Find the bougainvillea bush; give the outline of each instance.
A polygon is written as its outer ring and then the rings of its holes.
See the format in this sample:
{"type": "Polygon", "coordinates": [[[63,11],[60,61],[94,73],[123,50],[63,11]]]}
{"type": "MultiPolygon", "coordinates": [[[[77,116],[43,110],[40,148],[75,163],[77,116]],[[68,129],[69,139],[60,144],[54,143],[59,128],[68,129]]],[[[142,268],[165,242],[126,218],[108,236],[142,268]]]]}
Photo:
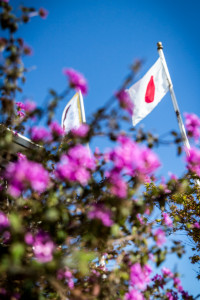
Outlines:
{"type": "MultiPolygon", "coordinates": [[[[158,177],[157,171],[162,163],[152,149],[163,141],[139,129],[123,130],[125,122],[129,125],[133,107],[125,87],[132,82],[141,62],[137,61],[132,65],[130,73],[115,94],[89,120],[88,124],[84,124],[68,133],[64,132],[54,117],[56,108],[72,89],[79,90],[85,95],[88,90],[88,83],[82,74],[72,69],[64,68],[63,74],[66,78],[66,87],[59,93],[52,89],[49,91],[47,108],[38,107],[31,100],[21,101],[27,70],[23,63],[23,57],[31,54],[32,50],[17,33],[18,27],[30,22],[37,22],[36,16],[46,19],[48,13],[44,8],[20,7],[15,14],[8,0],[0,0],[2,36],[0,40],[1,62],[0,69],[1,87],[0,167],[0,191],[1,195],[0,218],[0,299],[75,299],[79,300],[100,299],[110,300],[115,299],[135,300],[150,299],[194,299],[189,293],[183,289],[180,277],[176,269],[170,270],[166,264],[167,255],[173,253],[180,257],[184,254],[184,247],[180,241],[167,243],[169,233],[178,230],[186,230],[195,243],[194,250],[199,250],[199,186],[196,180],[200,174],[200,152],[194,146],[185,161],[185,174],[180,179],[173,175],[167,180],[158,177]],[[89,149],[88,143],[99,136],[110,140],[110,150],[89,149]],[[20,134],[27,134],[34,143],[27,149],[15,150],[15,140],[20,134]],[[42,119],[43,127],[37,125],[42,119]]],[[[199,139],[200,123],[198,117],[192,114],[186,114],[186,125],[190,138],[199,139]]],[[[172,135],[180,155],[182,145],[180,136],[173,130],[172,135]]],[[[192,262],[198,262],[199,258],[195,251],[192,262]]]]}

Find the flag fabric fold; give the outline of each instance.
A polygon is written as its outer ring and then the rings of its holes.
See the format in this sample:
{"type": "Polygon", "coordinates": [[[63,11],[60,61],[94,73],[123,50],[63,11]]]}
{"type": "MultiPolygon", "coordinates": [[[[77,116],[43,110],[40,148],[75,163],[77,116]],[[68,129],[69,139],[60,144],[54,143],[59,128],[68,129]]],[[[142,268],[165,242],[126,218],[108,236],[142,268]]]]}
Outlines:
{"type": "Polygon", "coordinates": [[[83,105],[83,101],[82,96],[80,91],[78,92],[77,92],[67,104],[63,112],[62,116],[61,125],[65,132],[68,133],[71,129],[78,128],[84,121],[85,123],[85,114],[83,105]]]}
{"type": "Polygon", "coordinates": [[[152,111],[165,95],[169,89],[169,85],[163,65],[159,57],[156,62],[143,77],[143,78],[138,81],[127,90],[134,105],[132,120],[134,126],[144,118],[152,111]]]}

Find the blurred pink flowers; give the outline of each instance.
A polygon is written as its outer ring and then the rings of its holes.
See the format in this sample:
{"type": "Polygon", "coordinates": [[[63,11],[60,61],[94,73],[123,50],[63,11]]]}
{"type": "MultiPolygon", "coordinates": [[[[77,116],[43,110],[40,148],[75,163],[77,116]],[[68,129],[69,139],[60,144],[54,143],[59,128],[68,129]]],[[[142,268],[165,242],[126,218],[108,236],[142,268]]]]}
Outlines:
{"type": "Polygon", "coordinates": [[[112,226],[113,222],[111,218],[111,214],[110,210],[105,207],[102,205],[100,205],[96,204],[95,206],[94,204],[90,212],[89,210],[88,217],[90,219],[100,219],[103,224],[103,225],[108,227],[112,226]]]}
{"type": "Polygon", "coordinates": [[[165,225],[169,227],[172,227],[173,226],[173,222],[169,215],[166,213],[161,214],[163,215],[163,220],[165,225]]]}
{"type": "Polygon", "coordinates": [[[89,126],[86,124],[85,123],[81,124],[78,128],[73,128],[71,131],[74,136],[83,138],[86,137],[87,134],[89,130],[89,126]]]}
{"type": "Polygon", "coordinates": [[[78,182],[82,184],[82,185],[86,185],[91,176],[90,171],[94,170],[96,166],[94,159],[91,154],[89,149],[86,147],[79,144],[69,149],[67,156],[66,155],[62,155],[60,162],[57,166],[56,171],[57,177],[61,179],[61,180],[66,179],[73,182],[78,182]]]}
{"type": "Polygon", "coordinates": [[[10,222],[5,214],[1,211],[0,212],[0,230],[4,229],[8,227],[9,227],[10,223],[10,222]]]}
{"type": "Polygon", "coordinates": [[[17,197],[27,188],[30,187],[35,191],[40,193],[45,191],[49,183],[49,175],[47,171],[45,170],[41,164],[30,161],[26,159],[23,159],[18,161],[14,163],[10,163],[7,168],[5,174],[6,178],[8,179],[9,187],[9,192],[12,196],[17,197]]]}
{"type": "Polygon", "coordinates": [[[63,70],[63,74],[67,76],[69,80],[69,84],[70,86],[78,91],[79,89],[82,93],[83,94],[87,94],[88,89],[87,82],[85,78],[82,74],[75,70],[71,68],[68,69],[64,68],[63,70]]]}
{"type": "Polygon", "coordinates": [[[43,127],[38,127],[36,126],[31,128],[31,139],[35,142],[51,142],[52,140],[52,136],[50,132],[45,128],[43,127]]]}
{"type": "Polygon", "coordinates": [[[50,125],[50,127],[52,134],[57,136],[60,137],[58,136],[62,136],[64,135],[64,131],[62,127],[55,121],[52,121],[50,125]]]}
{"type": "Polygon", "coordinates": [[[128,92],[129,91],[123,90],[120,91],[115,94],[115,95],[119,101],[121,107],[124,109],[132,116],[133,112],[133,108],[134,108],[133,102],[132,102],[128,92]]]}
{"type": "Polygon", "coordinates": [[[132,289],[127,293],[125,294],[125,298],[123,299],[128,300],[143,300],[145,299],[143,295],[138,291],[134,289],[132,289]]]}
{"type": "Polygon", "coordinates": [[[189,151],[189,156],[186,157],[186,162],[188,163],[187,168],[191,171],[195,173],[199,176],[200,176],[200,150],[196,148],[192,147],[189,151]]]}
{"type": "Polygon", "coordinates": [[[130,282],[132,286],[137,287],[137,288],[142,290],[145,289],[146,285],[146,284],[150,282],[150,278],[149,275],[150,275],[152,271],[150,266],[147,264],[146,264],[142,267],[139,263],[135,263],[135,264],[131,266],[130,271],[130,282]]]}
{"type": "Polygon", "coordinates": [[[184,113],[185,119],[186,119],[185,123],[187,131],[189,136],[194,138],[196,141],[200,136],[200,119],[196,114],[184,113]]]}
{"type": "Polygon", "coordinates": [[[159,245],[159,247],[163,245],[166,241],[165,232],[160,228],[156,230],[154,235],[155,237],[156,243],[158,247],[159,245]]]}

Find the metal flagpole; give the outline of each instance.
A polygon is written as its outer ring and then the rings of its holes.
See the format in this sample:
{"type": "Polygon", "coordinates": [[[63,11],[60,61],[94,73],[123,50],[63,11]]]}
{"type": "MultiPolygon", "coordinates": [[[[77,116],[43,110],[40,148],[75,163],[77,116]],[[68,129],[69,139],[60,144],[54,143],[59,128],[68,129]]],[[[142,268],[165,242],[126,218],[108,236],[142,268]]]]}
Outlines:
{"type": "Polygon", "coordinates": [[[173,86],[169,72],[164,55],[163,51],[163,47],[162,42],[158,42],[157,44],[157,48],[161,61],[163,65],[169,85],[169,90],[170,92],[173,105],[176,115],[178,122],[179,127],[184,145],[185,146],[186,154],[189,156],[190,145],[189,142],[185,129],[180,112],[176,98],[174,91],[173,86]]]}

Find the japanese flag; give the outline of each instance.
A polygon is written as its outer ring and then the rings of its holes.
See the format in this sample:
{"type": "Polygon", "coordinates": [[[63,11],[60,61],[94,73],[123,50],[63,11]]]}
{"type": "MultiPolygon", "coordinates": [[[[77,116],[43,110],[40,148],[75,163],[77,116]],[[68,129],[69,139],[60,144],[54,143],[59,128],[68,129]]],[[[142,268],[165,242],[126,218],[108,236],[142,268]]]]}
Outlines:
{"type": "Polygon", "coordinates": [[[135,125],[141,120],[149,114],[161,100],[169,90],[169,85],[160,57],[156,62],[149,70],[142,79],[141,79],[128,89],[130,97],[134,104],[133,116],[132,117],[133,125],[135,125]]]}
{"type": "Polygon", "coordinates": [[[80,91],[79,90],[67,104],[63,112],[62,116],[61,125],[65,132],[68,133],[71,129],[78,128],[80,125],[86,121],[85,118],[85,113],[84,108],[82,95],[80,91]]]}

